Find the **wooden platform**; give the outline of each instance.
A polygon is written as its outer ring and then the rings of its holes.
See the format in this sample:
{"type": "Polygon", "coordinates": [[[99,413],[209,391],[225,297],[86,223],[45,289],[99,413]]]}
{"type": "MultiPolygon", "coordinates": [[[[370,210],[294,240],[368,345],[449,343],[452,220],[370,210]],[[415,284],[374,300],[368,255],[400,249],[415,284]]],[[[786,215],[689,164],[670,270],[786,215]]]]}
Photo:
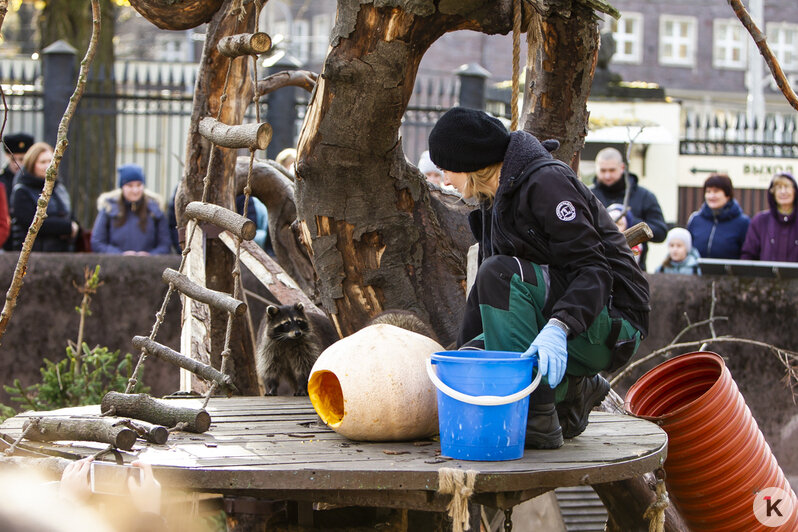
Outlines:
{"type": "MultiPolygon", "coordinates": [[[[213,421],[210,430],[203,434],[174,432],[164,446],[139,441],[131,452],[121,452],[126,463],[139,457],[153,464],[158,478],[164,486],[213,493],[249,495],[266,498],[439,511],[443,510],[450,499],[437,494],[439,468],[477,470],[474,502],[504,509],[558,487],[601,483],[635,477],[660,467],[666,456],[667,435],[655,424],[632,417],[593,412],[587,430],[557,450],[525,452],[523,459],[503,462],[458,461],[442,457],[438,441],[395,443],[364,443],[350,441],[321,424],[307,398],[281,397],[238,397],[212,399],[207,407],[213,421]]],[[[77,459],[94,453],[106,446],[89,442],[40,443],[23,440],[22,448],[77,459]]],[[[0,432],[6,442],[15,441],[29,415],[99,415],[99,405],[39,413],[23,413],[0,424],[0,432]]],[[[179,404],[200,407],[200,399],[171,399],[179,404]]]]}

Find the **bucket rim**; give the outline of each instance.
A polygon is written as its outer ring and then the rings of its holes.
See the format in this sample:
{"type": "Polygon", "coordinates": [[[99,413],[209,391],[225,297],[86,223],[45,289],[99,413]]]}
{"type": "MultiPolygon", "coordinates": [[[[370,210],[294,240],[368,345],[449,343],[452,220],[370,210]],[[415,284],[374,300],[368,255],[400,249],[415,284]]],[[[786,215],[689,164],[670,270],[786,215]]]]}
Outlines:
{"type": "Polygon", "coordinates": [[[430,357],[433,362],[459,363],[472,363],[475,361],[495,363],[517,364],[518,363],[534,363],[538,359],[535,357],[523,357],[521,352],[509,351],[487,350],[482,350],[478,351],[441,351],[430,354],[430,357]],[[483,353],[489,353],[506,354],[512,356],[502,357],[481,356],[477,357],[467,355],[474,352],[483,353]],[[466,353],[461,356],[451,356],[446,353],[466,353]]]}
{"type": "Polygon", "coordinates": [[[720,354],[710,351],[696,351],[679,355],[665,361],[646,372],[630,387],[624,400],[624,410],[633,416],[650,421],[663,423],[674,419],[695,406],[695,404],[712,392],[715,393],[722,386],[723,374],[726,367],[723,358],[720,354]],[[698,397],[674,410],[664,414],[655,416],[633,413],[632,402],[635,396],[643,385],[641,383],[658,377],[660,373],[675,365],[683,363],[685,358],[701,358],[717,363],[719,370],[719,375],[715,382],[703,393],[698,397]]]}

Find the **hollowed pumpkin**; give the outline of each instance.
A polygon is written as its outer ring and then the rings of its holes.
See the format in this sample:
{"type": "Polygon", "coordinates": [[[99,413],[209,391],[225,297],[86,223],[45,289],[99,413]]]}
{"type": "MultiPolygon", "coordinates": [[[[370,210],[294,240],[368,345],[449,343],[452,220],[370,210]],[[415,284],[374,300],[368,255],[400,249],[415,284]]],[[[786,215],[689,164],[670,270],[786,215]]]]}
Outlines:
{"type": "Polygon", "coordinates": [[[333,344],[318,357],[309,377],[308,390],[311,401],[320,418],[335,431],[351,440],[374,441],[397,441],[417,439],[432,436],[438,432],[436,390],[425,373],[425,361],[432,353],[443,350],[442,346],[428,337],[387,324],[369,326],[333,344]]]}

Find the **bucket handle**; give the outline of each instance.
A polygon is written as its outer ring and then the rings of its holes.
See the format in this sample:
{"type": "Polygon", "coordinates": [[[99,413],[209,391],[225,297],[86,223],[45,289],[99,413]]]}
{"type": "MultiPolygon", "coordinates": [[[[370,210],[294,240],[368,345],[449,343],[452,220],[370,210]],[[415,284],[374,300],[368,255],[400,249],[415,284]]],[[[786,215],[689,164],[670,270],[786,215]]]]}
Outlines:
{"type": "Polygon", "coordinates": [[[513,394],[506,396],[493,396],[489,395],[481,396],[476,396],[468,395],[453,389],[441,381],[435,372],[432,366],[432,360],[428,358],[426,361],[426,368],[428,376],[439,391],[452,398],[465,403],[480,406],[498,406],[513,403],[523,399],[534,391],[540,383],[542,375],[539,370],[531,384],[522,390],[513,394]]]}

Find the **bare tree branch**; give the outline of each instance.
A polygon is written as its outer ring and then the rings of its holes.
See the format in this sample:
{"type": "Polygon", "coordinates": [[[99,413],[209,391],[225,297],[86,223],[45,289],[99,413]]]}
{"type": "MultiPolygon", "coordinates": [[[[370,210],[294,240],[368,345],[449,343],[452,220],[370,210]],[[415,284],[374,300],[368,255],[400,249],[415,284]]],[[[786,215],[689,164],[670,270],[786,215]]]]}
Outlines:
{"type": "Polygon", "coordinates": [[[37,234],[46,216],[46,210],[55,185],[58,169],[68,143],[67,136],[69,125],[84,91],[87,79],[88,72],[96,51],[100,33],[101,17],[99,0],[91,0],[92,18],[92,32],[88,48],[82,61],[76,86],[59,125],[56,143],[52,160],[46,171],[45,184],[37,204],[37,210],[23,244],[11,284],[6,295],[6,300],[0,316],[0,340],[3,337],[16,304],[18,294],[21,288],[31,250],[37,234]]]}
{"type": "Polygon", "coordinates": [[[794,404],[798,395],[798,352],[791,351],[763,342],[747,339],[728,336],[718,337],[714,327],[715,321],[728,320],[726,316],[714,316],[717,300],[714,280],[711,293],[710,316],[708,319],[692,323],[685,312],[685,318],[688,323],[687,327],[681,330],[668,345],[656,350],[626,366],[610,379],[610,384],[614,385],[630,373],[632,369],[656,357],[669,355],[674,350],[685,348],[693,348],[700,346],[699,350],[704,351],[711,343],[736,343],[752,345],[768,349],[785,366],[786,372],[784,383],[790,390],[794,404]],[[684,334],[702,325],[709,325],[711,337],[701,340],[678,343],[684,334]]]}
{"type": "Polygon", "coordinates": [[[304,89],[309,92],[312,92],[318,79],[318,74],[309,71],[301,70],[295,71],[283,71],[268,76],[258,81],[257,86],[259,97],[264,97],[269,93],[286,86],[296,86],[304,89]]]}
{"type": "Polygon", "coordinates": [[[741,0],[727,0],[738,18],[754,40],[769,68],[778,86],[792,107],[798,110],[798,96],[792,89],[778,61],[767,44],[766,37],[757,26],[746,9],[741,0]]]}

